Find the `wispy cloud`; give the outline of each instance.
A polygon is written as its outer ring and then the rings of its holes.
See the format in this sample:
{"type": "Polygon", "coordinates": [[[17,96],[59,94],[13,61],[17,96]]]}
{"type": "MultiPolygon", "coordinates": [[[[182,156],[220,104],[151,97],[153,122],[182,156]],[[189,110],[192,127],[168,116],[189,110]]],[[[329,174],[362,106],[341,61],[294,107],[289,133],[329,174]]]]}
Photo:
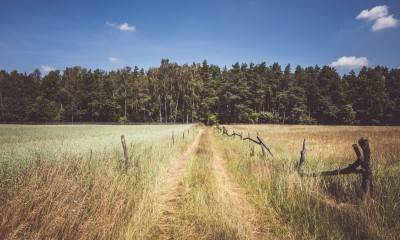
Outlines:
{"type": "Polygon", "coordinates": [[[369,62],[367,58],[366,57],[344,56],[340,58],[330,64],[329,65],[333,67],[344,68],[350,69],[359,68],[364,66],[368,66],[369,62]]]}
{"type": "Polygon", "coordinates": [[[120,59],[119,59],[115,57],[109,57],[108,61],[109,61],[110,64],[115,64],[120,63],[120,59]]]}
{"type": "Polygon", "coordinates": [[[106,21],[106,26],[113,27],[117,26],[116,25],[116,23],[112,23],[108,21],[106,21]]]}
{"type": "Polygon", "coordinates": [[[136,27],[128,24],[127,22],[120,24],[118,24],[107,21],[106,24],[106,26],[115,28],[120,30],[121,31],[134,32],[136,29],[136,27]]]}
{"type": "Polygon", "coordinates": [[[41,67],[42,69],[46,74],[50,72],[50,71],[54,71],[56,69],[48,65],[42,65],[41,67]]]}
{"type": "Polygon", "coordinates": [[[370,10],[367,9],[362,11],[356,18],[357,19],[366,19],[371,20],[371,21],[388,15],[388,6],[384,5],[380,6],[377,6],[373,8],[370,10]]]}
{"type": "Polygon", "coordinates": [[[365,19],[374,22],[372,26],[372,31],[379,31],[386,28],[390,28],[397,27],[399,24],[399,20],[395,18],[393,14],[389,16],[388,6],[384,5],[380,6],[376,6],[370,10],[367,9],[362,11],[356,18],[357,19],[365,19]]]}

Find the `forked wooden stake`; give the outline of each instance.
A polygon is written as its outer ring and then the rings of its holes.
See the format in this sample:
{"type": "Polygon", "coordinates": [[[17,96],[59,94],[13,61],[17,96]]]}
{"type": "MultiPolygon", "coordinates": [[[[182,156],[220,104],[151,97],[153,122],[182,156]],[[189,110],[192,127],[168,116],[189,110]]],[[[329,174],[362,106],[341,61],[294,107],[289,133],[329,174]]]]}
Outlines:
{"type": "Polygon", "coordinates": [[[298,173],[303,177],[331,176],[339,175],[356,174],[362,174],[362,182],[361,186],[364,200],[367,197],[372,195],[373,189],[373,177],[370,164],[370,149],[368,139],[364,138],[360,138],[358,142],[362,150],[363,154],[362,155],[357,145],[358,144],[353,144],[353,148],[357,157],[356,161],[347,167],[330,171],[326,171],[315,173],[304,173],[301,171],[304,164],[305,159],[306,147],[306,140],[304,140],[303,145],[303,149],[301,152],[301,157],[298,166],[298,173]],[[357,168],[361,165],[361,169],[357,168]]]}

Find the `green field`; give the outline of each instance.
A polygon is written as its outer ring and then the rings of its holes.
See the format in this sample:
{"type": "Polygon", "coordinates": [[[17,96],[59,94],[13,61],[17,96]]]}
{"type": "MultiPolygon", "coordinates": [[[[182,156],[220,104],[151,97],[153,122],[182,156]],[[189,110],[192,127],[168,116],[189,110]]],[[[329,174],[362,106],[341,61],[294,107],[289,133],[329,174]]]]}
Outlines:
{"type": "Polygon", "coordinates": [[[236,138],[221,135],[213,128],[194,125],[110,126],[83,125],[57,126],[0,125],[0,239],[347,239],[396,239],[400,234],[400,127],[343,127],[264,125],[234,125],[226,126],[229,131],[243,132],[246,137],[249,132],[254,137],[257,131],[276,156],[265,162],[259,146],[236,138]],[[317,172],[345,167],[355,161],[352,145],[361,137],[368,137],[371,147],[371,161],[374,178],[374,192],[367,201],[361,200],[361,177],[357,175],[303,178],[298,175],[295,167],[299,159],[303,138],[309,141],[305,168],[305,172],[317,172]],[[130,162],[126,169],[120,137],[125,134],[130,162]]]}

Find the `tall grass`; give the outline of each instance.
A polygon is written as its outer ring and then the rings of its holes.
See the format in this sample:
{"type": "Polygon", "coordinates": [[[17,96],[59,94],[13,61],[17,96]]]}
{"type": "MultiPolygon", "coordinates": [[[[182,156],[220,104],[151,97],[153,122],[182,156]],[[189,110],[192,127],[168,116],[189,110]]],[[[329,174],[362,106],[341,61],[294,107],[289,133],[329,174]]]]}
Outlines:
{"type": "Polygon", "coordinates": [[[219,185],[214,166],[212,150],[210,143],[210,134],[204,133],[201,138],[200,142],[195,152],[190,159],[183,178],[183,188],[182,197],[175,204],[175,210],[173,219],[170,223],[170,239],[244,239],[244,237],[235,225],[234,219],[230,219],[226,216],[232,211],[228,207],[221,202],[221,186],[219,185]]]}
{"type": "Polygon", "coordinates": [[[265,163],[262,159],[260,147],[244,141],[215,134],[208,128],[203,131],[200,139],[195,137],[199,131],[189,126],[37,126],[0,125],[0,239],[278,239],[396,239],[400,234],[400,146],[400,129],[393,127],[341,127],[256,125],[228,126],[245,133],[247,129],[254,135],[257,131],[277,157],[265,163]],[[366,202],[360,201],[361,187],[361,176],[357,175],[308,178],[301,178],[295,170],[304,137],[309,140],[305,171],[314,172],[345,167],[356,159],[351,145],[361,137],[369,137],[372,153],[371,160],[374,177],[374,191],[371,199],[366,202]],[[131,164],[125,169],[120,138],[121,133],[126,136],[131,164]],[[176,142],[172,144],[171,135],[174,130],[176,142]],[[164,183],[172,180],[173,184],[164,183]],[[190,155],[188,149],[193,149],[190,155]]]}
{"type": "Polygon", "coordinates": [[[136,207],[143,201],[150,201],[143,196],[155,183],[159,174],[169,168],[170,164],[185,150],[195,134],[193,128],[188,135],[189,126],[180,126],[0,126],[0,156],[0,239],[125,239],[127,232],[134,228],[131,221],[134,215],[143,210],[136,207]],[[120,140],[120,134],[125,134],[132,165],[126,171],[123,165],[123,155],[120,140]],[[176,135],[176,144],[172,146],[171,139],[172,130],[176,135]],[[185,139],[182,140],[182,131],[185,131],[185,139]]]}
{"type": "MultiPolygon", "coordinates": [[[[196,151],[191,156],[182,181],[182,185],[180,191],[180,197],[173,200],[173,206],[169,212],[168,231],[165,239],[295,239],[290,230],[285,225],[278,222],[273,217],[267,216],[261,216],[252,204],[247,201],[247,193],[242,189],[231,179],[231,175],[225,167],[225,161],[221,159],[218,150],[214,144],[214,139],[211,129],[207,128],[203,133],[196,151]]],[[[158,239],[159,235],[155,234],[153,239],[158,239]]]]}
{"type": "Polygon", "coordinates": [[[253,201],[264,214],[271,216],[276,216],[281,219],[306,239],[394,239],[400,235],[400,175],[399,161],[393,157],[400,151],[397,144],[400,136],[399,128],[359,127],[323,127],[307,126],[303,127],[291,126],[279,128],[275,126],[233,126],[236,130],[241,130],[245,127],[254,132],[258,131],[262,137],[276,155],[276,159],[272,159],[266,164],[261,160],[259,147],[253,152],[247,143],[234,138],[219,137],[218,146],[224,150],[224,156],[228,163],[230,169],[236,177],[238,182],[252,193],[253,201]],[[372,154],[372,168],[374,176],[374,192],[371,200],[366,203],[360,203],[361,176],[357,175],[314,178],[300,178],[294,169],[299,157],[303,138],[309,139],[309,148],[306,163],[307,171],[316,172],[323,170],[331,170],[346,166],[356,160],[350,144],[357,142],[361,136],[369,137],[372,154]]]}

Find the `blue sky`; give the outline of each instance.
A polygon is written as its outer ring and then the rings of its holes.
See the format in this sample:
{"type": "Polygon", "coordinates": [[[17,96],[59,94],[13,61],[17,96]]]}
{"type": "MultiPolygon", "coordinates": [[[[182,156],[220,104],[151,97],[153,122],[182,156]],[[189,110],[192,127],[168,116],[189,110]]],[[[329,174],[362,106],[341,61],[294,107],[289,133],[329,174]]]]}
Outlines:
{"type": "Polygon", "coordinates": [[[2,0],[0,19],[0,68],[9,71],[16,70],[29,73],[38,67],[44,74],[51,69],[63,69],[76,65],[92,69],[112,70],[134,65],[146,69],[160,65],[161,58],[167,58],[179,64],[201,62],[205,59],[211,64],[230,67],[235,62],[259,63],[264,61],[269,65],[278,61],[283,67],[290,62],[293,71],[297,64],[304,67],[317,65],[321,66],[331,64],[337,68],[340,73],[348,72],[351,68],[358,69],[362,65],[375,66],[380,64],[394,69],[400,67],[400,1],[344,0],[329,1],[311,0],[273,1],[251,0],[156,1],[152,0],[133,1],[35,0],[2,0]]]}

